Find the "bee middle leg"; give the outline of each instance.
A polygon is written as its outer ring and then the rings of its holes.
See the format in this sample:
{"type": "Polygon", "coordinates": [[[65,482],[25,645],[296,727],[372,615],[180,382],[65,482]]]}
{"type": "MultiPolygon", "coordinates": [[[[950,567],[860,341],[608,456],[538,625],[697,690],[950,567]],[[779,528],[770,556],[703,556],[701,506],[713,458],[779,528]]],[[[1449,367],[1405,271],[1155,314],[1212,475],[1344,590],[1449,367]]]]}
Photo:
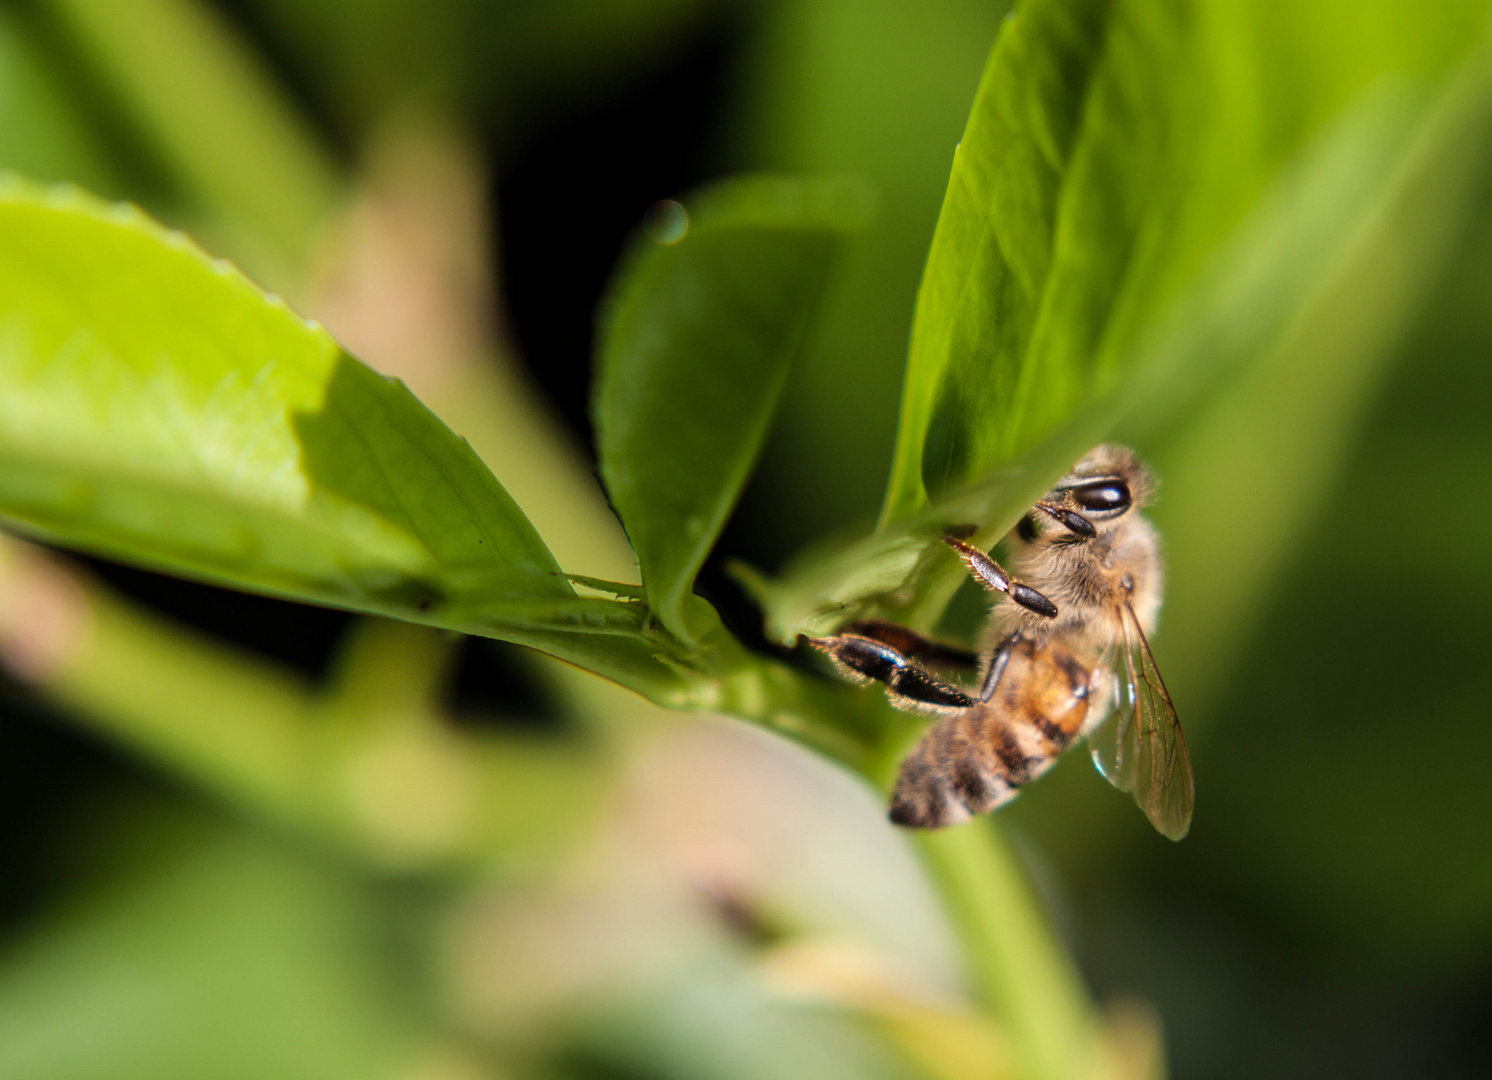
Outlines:
{"type": "Polygon", "coordinates": [[[840,628],[840,634],[868,638],[882,643],[898,651],[907,659],[944,666],[973,669],[980,659],[976,653],[922,637],[918,633],[898,624],[883,620],[874,619],[850,623],[840,628]]]}
{"type": "MultiPolygon", "coordinates": [[[[809,644],[825,653],[842,673],[857,682],[877,681],[885,684],[889,699],[897,706],[914,712],[946,714],[968,708],[976,704],[976,699],[918,666],[897,648],[878,638],[854,633],[825,638],[806,638],[809,644]]],[[[903,633],[921,642],[910,630],[903,633]]]]}
{"type": "Polygon", "coordinates": [[[997,646],[985,675],[978,700],[987,703],[994,698],[1015,648],[1025,640],[1024,634],[1018,630],[1010,634],[997,646]]]}
{"type": "Polygon", "coordinates": [[[988,589],[1006,594],[1015,603],[1028,610],[1046,618],[1056,618],[1059,613],[1055,604],[1040,592],[1012,578],[988,554],[950,534],[945,534],[942,539],[953,549],[976,579],[988,589]]]}

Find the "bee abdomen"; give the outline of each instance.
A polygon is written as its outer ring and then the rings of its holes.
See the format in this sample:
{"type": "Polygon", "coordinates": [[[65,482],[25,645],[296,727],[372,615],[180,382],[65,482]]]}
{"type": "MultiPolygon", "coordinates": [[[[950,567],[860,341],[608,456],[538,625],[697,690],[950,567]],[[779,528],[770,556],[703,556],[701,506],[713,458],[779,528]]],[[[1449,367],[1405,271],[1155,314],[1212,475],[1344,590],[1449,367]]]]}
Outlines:
{"type": "Polygon", "coordinates": [[[1010,802],[1024,785],[1046,772],[1077,735],[1088,712],[1088,670],[1064,648],[1027,639],[1011,657],[997,693],[989,702],[982,702],[934,724],[902,766],[892,798],[891,819],[895,824],[930,829],[956,824],[1010,802]]]}
{"type": "Polygon", "coordinates": [[[934,829],[960,823],[974,815],[990,811],[1013,799],[1031,771],[1022,764],[1017,767],[1001,753],[991,753],[989,741],[979,735],[980,717],[967,714],[946,719],[933,727],[902,765],[892,799],[890,818],[894,824],[915,828],[934,829]]]}

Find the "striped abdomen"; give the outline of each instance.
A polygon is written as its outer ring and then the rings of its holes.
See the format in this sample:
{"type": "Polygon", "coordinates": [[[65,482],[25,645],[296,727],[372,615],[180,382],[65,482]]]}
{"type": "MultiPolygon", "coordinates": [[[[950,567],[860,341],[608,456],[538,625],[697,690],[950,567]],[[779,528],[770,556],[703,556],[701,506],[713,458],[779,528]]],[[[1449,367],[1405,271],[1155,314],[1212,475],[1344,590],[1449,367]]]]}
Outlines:
{"type": "Polygon", "coordinates": [[[1088,670],[1064,646],[1027,640],[1015,646],[994,698],[937,722],[902,765],[892,800],[890,819],[897,824],[920,828],[937,828],[966,821],[971,815],[990,811],[1014,798],[1022,785],[1045,772],[1078,735],[1088,714],[1088,670]]]}

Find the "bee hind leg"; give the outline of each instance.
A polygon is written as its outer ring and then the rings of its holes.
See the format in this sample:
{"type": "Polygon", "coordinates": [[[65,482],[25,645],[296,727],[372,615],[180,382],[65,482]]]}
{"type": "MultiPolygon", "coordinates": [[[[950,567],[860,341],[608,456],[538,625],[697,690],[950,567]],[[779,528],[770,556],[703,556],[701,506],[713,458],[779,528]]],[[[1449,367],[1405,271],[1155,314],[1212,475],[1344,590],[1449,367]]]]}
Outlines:
{"type": "Polygon", "coordinates": [[[881,640],[858,634],[843,634],[827,638],[807,638],[808,643],[826,654],[839,670],[852,680],[863,683],[873,681],[883,683],[893,704],[910,711],[942,715],[976,705],[976,699],[912,663],[901,651],[881,640]]]}

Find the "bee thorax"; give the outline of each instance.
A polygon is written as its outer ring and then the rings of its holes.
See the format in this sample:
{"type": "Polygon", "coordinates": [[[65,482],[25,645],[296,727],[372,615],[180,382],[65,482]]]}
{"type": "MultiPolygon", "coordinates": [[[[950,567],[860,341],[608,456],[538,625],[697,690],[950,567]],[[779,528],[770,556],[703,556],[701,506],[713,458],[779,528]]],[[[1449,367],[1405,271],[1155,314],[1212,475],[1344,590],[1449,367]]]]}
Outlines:
{"type": "Polygon", "coordinates": [[[1147,520],[1138,513],[1130,513],[1101,529],[1094,539],[1079,544],[1041,536],[1025,546],[1015,560],[1016,571],[1024,581],[1047,596],[1057,607],[1059,616],[1041,626],[1013,604],[1000,604],[997,622],[1002,634],[1017,630],[1039,631],[1091,658],[1116,641],[1123,605],[1129,602],[1147,633],[1152,630],[1161,601],[1162,575],[1158,536],[1147,520]]]}

